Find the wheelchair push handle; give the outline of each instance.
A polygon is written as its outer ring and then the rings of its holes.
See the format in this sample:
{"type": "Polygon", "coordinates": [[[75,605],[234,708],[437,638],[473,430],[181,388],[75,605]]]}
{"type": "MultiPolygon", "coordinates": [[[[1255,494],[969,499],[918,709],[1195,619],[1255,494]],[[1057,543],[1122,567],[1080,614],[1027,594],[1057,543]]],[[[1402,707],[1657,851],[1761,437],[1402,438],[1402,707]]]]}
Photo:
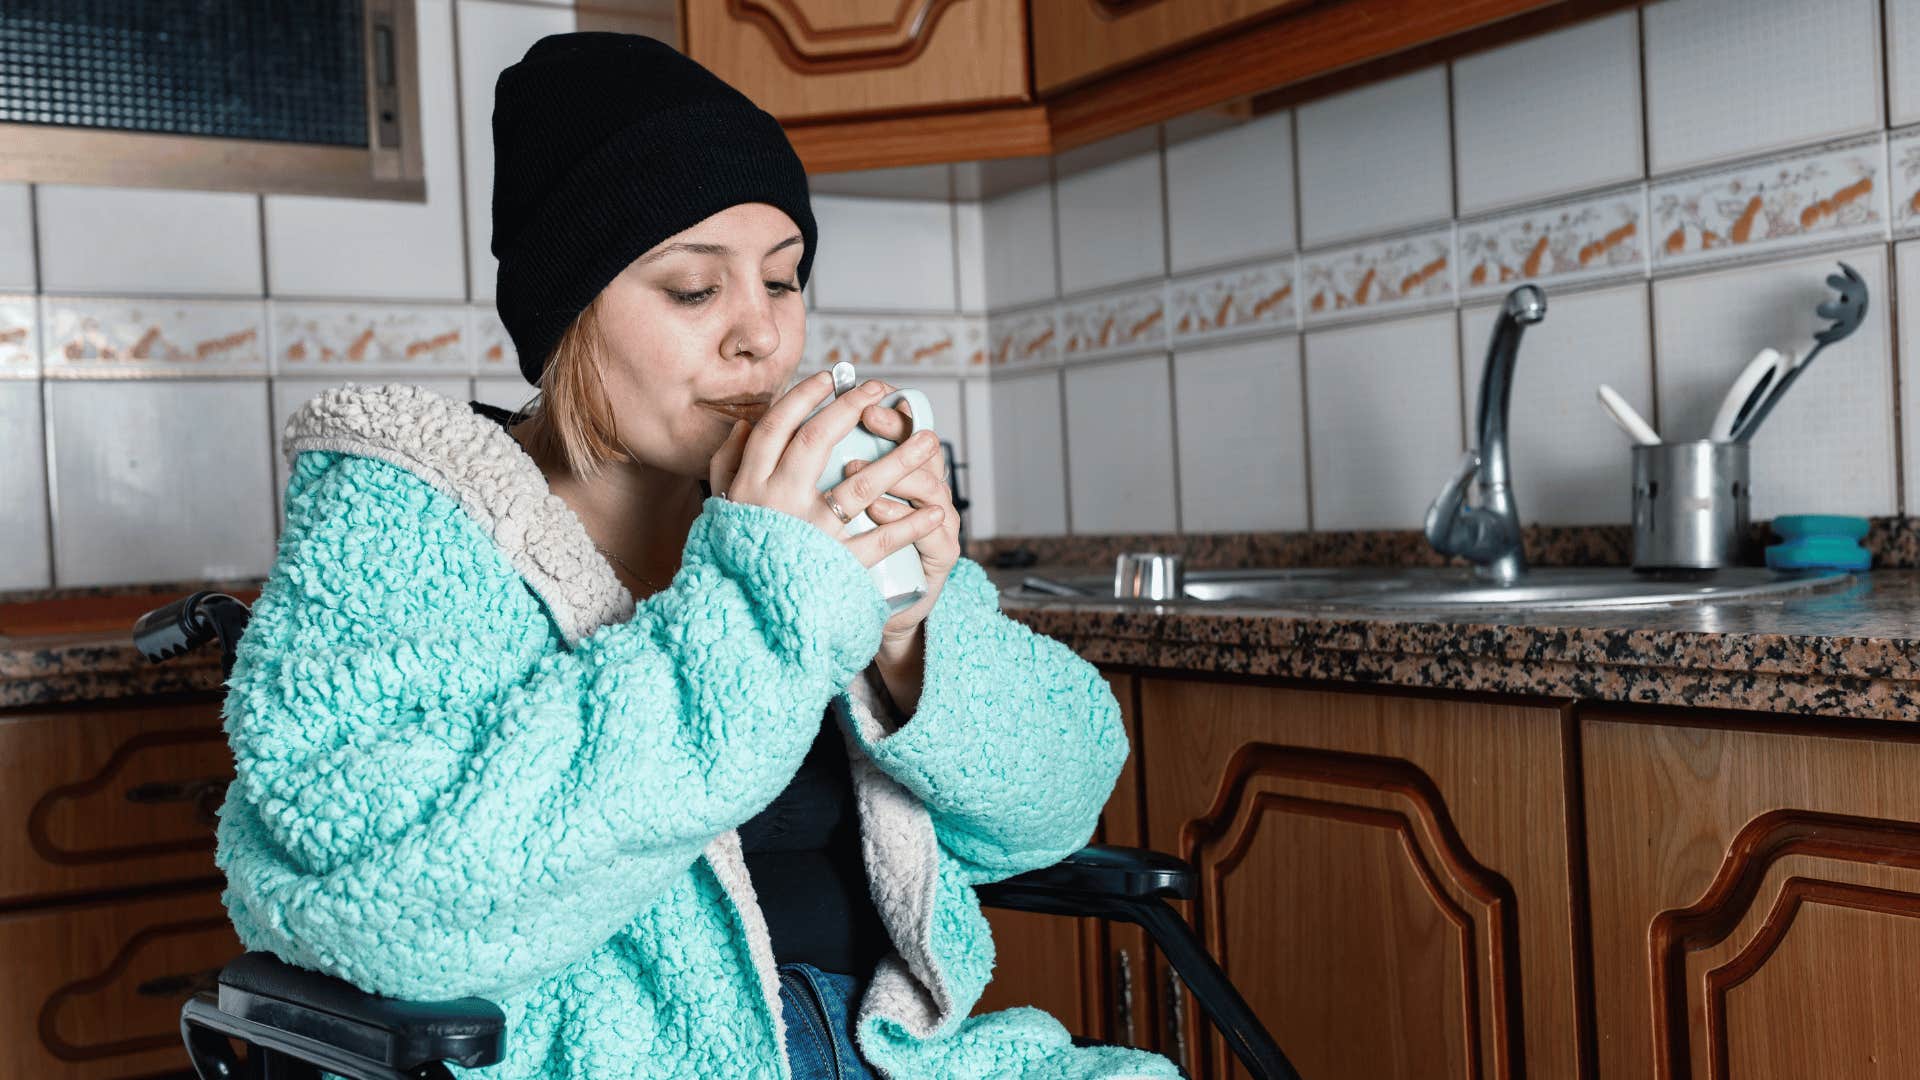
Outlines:
{"type": "Polygon", "coordinates": [[[133,629],[133,644],[150,663],[160,663],[192,651],[211,640],[219,639],[222,649],[223,679],[231,674],[238,641],[250,614],[248,606],[232,596],[210,590],[201,590],[140,616],[133,629]]]}

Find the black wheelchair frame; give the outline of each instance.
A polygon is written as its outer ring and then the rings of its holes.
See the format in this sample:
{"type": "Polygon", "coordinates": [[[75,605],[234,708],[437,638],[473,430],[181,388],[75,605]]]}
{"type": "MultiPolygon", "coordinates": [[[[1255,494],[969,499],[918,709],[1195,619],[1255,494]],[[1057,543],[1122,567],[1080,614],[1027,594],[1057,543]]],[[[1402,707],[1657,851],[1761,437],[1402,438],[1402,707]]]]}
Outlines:
{"type": "MultiPolygon", "coordinates": [[[[200,991],[183,1004],[180,1031],[200,1080],[317,1080],[320,1069],[353,1080],[453,1080],[447,1062],[478,1069],[501,1061],[505,1048],[505,1018],[498,1004],[476,997],[434,1002],[403,1001],[363,992],[343,980],[287,964],[268,952],[253,950],[228,963],[217,978],[218,991],[200,991]],[[229,1040],[238,1040],[250,1049],[242,1059],[229,1040]]],[[[1165,901],[1195,897],[1196,873],[1191,865],[1173,856],[1144,849],[1091,844],[1055,865],[975,888],[982,906],[1134,923],[1144,928],[1254,1080],[1298,1080],[1298,1074],[1253,1011],[1184,920],[1165,901]]],[[[250,613],[244,602],[204,589],[141,616],[133,630],[134,644],[150,662],[160,663],[217,639],[222,651],[223,683],[231,674],[237,645],[250,613]]]]}

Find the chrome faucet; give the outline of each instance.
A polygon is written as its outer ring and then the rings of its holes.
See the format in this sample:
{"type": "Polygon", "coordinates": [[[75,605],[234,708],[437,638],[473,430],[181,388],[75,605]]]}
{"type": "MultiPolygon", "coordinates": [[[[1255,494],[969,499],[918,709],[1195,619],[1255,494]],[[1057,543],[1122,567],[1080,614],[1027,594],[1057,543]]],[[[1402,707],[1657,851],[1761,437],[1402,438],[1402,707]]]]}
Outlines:
{"type": "Polygon", "coordinates": [[[1425,520],[1425,537],[1442,554],[1462,556],[1475,564],[1475,577],[1504,585],[1514,584],[1526,571],[1519,520],[1512,495],[1508,435],[1508,413],[1511,386],[1520,340],[1525,327],[1542,321],[1546,312],[1545,295],[1536,285],[1525,284],[1507,294],[1492,335],[1482,377],[1477,416],[1477,447],[1467,450],[1457,470],[1430,507],[1425,520]],[[1466,506],[1468,483],[1478,477],[1479,506],[1466,506]]]}

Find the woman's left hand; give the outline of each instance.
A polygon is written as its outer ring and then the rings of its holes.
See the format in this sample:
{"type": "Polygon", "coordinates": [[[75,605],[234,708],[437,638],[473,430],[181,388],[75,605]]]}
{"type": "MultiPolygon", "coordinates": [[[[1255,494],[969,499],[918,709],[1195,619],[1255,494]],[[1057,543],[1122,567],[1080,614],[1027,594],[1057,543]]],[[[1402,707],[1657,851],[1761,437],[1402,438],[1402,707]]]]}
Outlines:
{"type": "MultiPolygon", "coordinates": [[[[918,468],[895,483],[887,492],[907,501],[907,505],[884,498],[875,499],[867,509],[868,516],[878,525],[889,524],[921,507],[936,505],[945,509],[943,520],[934,530],[915,542],[926,581],[926,594],[913,605],[891,616],[883,628],[882,655],[901,655],[908,651],[959,557],[959,519],[947,481],[945,455],[937,452],[918,468]]],[[[903,401],[892,407],[870,405],[861,416],[863,425],[882,438],[898,443],[912,433],[910,404],[903,401]]],[[[848,463],[846,475],[851,476],[870,462],[855,460],[848,463]]],[[[889,393],[896,388],[883,384],[889,393]]]]}

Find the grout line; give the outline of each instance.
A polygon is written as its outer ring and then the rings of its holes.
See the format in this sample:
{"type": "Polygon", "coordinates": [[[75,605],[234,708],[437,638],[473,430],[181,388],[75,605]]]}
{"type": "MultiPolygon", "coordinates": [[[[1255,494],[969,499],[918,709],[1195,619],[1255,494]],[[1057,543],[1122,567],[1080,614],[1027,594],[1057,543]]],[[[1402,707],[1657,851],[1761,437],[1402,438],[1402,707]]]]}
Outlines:
{"type": "MultiPolygon", "coordinates": [[[[1063,489],[1063,520],[1066,535],[1073,535],[1070,458],[1069,453],[1065,372],[1066,358],[1062,356],[1062,364],[1054,369],[1058,399],[1061,455],[1060,460],[1063,489]]],[[[1058,155],[1050,155],[1048,159],[1048,186],[1053,249],[1054,295],[1050,302],[1057,304],[1064,291],[1063,253],[1061,240],[1060,207],[1058,188],[1058,155]]],[[[1058,315],[1056,307],[1055,324],[1058,333],[1058,315]]]]}
{"type": "Polygon", "coordinates": [[[1170,351],[1163,354],[1168,390],[1165,406],[1168,412],[1171,450],[1171,483],[1173,503],[1173,530],[1176,536],[1184,536],[1186,532],[1184,520],[1182,483],[1179,448],[1180,440],[1178,409],[1177,373],[1174,354],[1170,351]]]}
{"type": "MultiPolygon", "coordinates": [[[[1453,340],[1456,364],[1456,411],[1459,419],[1461,438],[1458,450],[1463,454],[1478,436],[1470,422],[1467,404],[1468,392],[1468,381],[1466,377],[1466,313],[1464,307],[1456,307],[1453,340]]],[[[1474,411],[1478,411],[1477,404],[1474,411]]]]}
{"type": "MultiPolygon", "coordinates": [[[[1640,143],[1642,158],[1639,178],[1648,182],[1648,208],[1651,208],[1650,192],[1652,171],[1650,95],[1648,81],[1645,15],[1644,7],[1636,7],[1635,12],[1635,46],[1638,69],[1638,82],[1641,136],[1640,143]]],[[[1649,269],[1651,269],[1651,238],[1649,235],[1648,246],[1649,269]]]]}
{"type": "MultiPolygon", "coordinates": [[[[37,295],[45,291],[37,199],[39,184],[30,182],[27,186],[30,255],[33,268],[33,281],[34,291],[37,295]]],[[[40,358],[36,358],[36,367],[38,370],[40,358]]]]}
{"type": "MultiPolygon", "coordinates": [[[[1289,165],[1292,176],[1292,190],[1291,209],[1294,229],[1291,248],[1297,264],[1300,253],[1304,247],[1303,240],[1304,217],[1300,169],[1300,151],[1298,133],[1298,108],[1289,110],[1288,129],[1289,165]]],[[[1295,274],[1296,292],[1295,301],[1296,311],[1300,311],[1298,274],[1295,274]]]]}
{"type": "Polygon", "coordinates": [[[467,149],[465,145],[464,100],[461,59],[461,33],[459,11],[463,0],[449,2],[454,113],[460,230],[462,277],[461,290],[464,304],[474,303],[470,208],[468,202],[467,149]]]}
{"type": "Polygon", "coordinates": [[[1457,104],[1454,92],[1454,73],[1455,61],[1449,60],[1442,65],[1446,105],[1443,113],[1447,130],[1448,176],[1450,183],[1450,217],[1456,225],[1461,215],[1459,155],[1457,141],[1457,126],[1454,115],[1457,104]]]}
{"type": "Polygon", "coordinates": [[[1313,484],[1311,428],[1309,423],[1307,354],[1304,329],[1292,335],[1299,377],[1300,391],[1300,427],[1306,512],[1306,531],[1311,532],[1315,530],[1315,496],[1313,484]]]}
{"type": "Polygon", "coordinates": [[[952,165],[948,165],[949,195],[948,201],[950,230],[950,251],[954,284],[953,293],[954,299],[953,310],[955,314],[965,315],[963,282],[964,268],[961,256],[961,243],[960,214],[958,202],[952,197],[952,165]]]}
{"type": "Polygon", "coordinates": [[[1902,352],[1900,322],[1903,314],[1900,307],[1900,272],[1898,251],[1891,242],[1887,246],[1886,270],[1889,286],[1886,290],[1885,305],[1888,322],[1888,350],[1891,363],[1891,408],[1896,516],[1907,515],[1904,443],[1907,439],[1905,411],[1902,406],[1903,382],[1901,363],[1902,352]]]}
{"type": "Polygon", "coordinates": [[[261,284],[260,295],[263,300],[269,299],[274,295],[271,285],[270,266],[267,236],[268,229],[264,194],[256,194],[257,226],[261,284]]]}
{"type": "Polygon", "coordinates": [[[1892,45],[1889,32],[1888,6],[1886,0],[1881,0],[1876,10],[1879,49],[1876,59],[1877,71],[1881,92],[1879,103],[1881,115],[1878,127],[1884,131],[1892,127],[1892,45]]]}
{"type": "MultiPolygon", "coordinates": [[[[1156,126],[1156,158],[1158,169],[1159,204],[1162,238],[1161,307],[1164,319],[1171,321],[1169,313],[1171,306],[1172,252],[1171,197],[1168,175],[1166,131],[1164,123],[1156,126]]],[[[1173,531],[1177,537],[1185,534],[1182,500],[1180,447],[1177,404],[1177,386],[1172,337],[1169,331],[1166,350],[1162,353],[1166,367],[1168,394],[1164,406],[1168,411],[1173,505],[1173,531]]]]}
{"type": "Polygon", "coordinates": [[[42,425],[42,437],[45,472],[45,492],[48,509],[46,523],[49,578],[51,587],[63,587],[58,562],[58,538],[57,517],[59,502],[57,491],[55,445],[52,429],[51,395],[54,383],[45,379],[44,372],[40,387],[40,406],[42,425]]]}
{"type": "Polygon", "coordinates": [[[49,336],[42,291],[44,287],[38,205],[38,184],[27,184],[28,205],[28,227],[35,294],[33,301],[35,368],[39,392],[36,396],[41,430],[43,486],[42,503],[45,511],[44,526],[49,587],[57,587],[59,582],[56,563],[55,516],[57,505],[54,495],[55,480],[49,399],[50,389],[45,378],[45,351],[49,336]]]}
{"type": "Polygon", "coordinates": [[[1649,388],[1650,392],[1647,420],[1657,433],[1661,428],[1661,397],[1659,383],[1659,360],[1657,330],[1657,297],[1650,278],[1643,285],[1645,292],[1645,308],[1647,315],[1644,328],[1647,336],[1649,388]]]}

